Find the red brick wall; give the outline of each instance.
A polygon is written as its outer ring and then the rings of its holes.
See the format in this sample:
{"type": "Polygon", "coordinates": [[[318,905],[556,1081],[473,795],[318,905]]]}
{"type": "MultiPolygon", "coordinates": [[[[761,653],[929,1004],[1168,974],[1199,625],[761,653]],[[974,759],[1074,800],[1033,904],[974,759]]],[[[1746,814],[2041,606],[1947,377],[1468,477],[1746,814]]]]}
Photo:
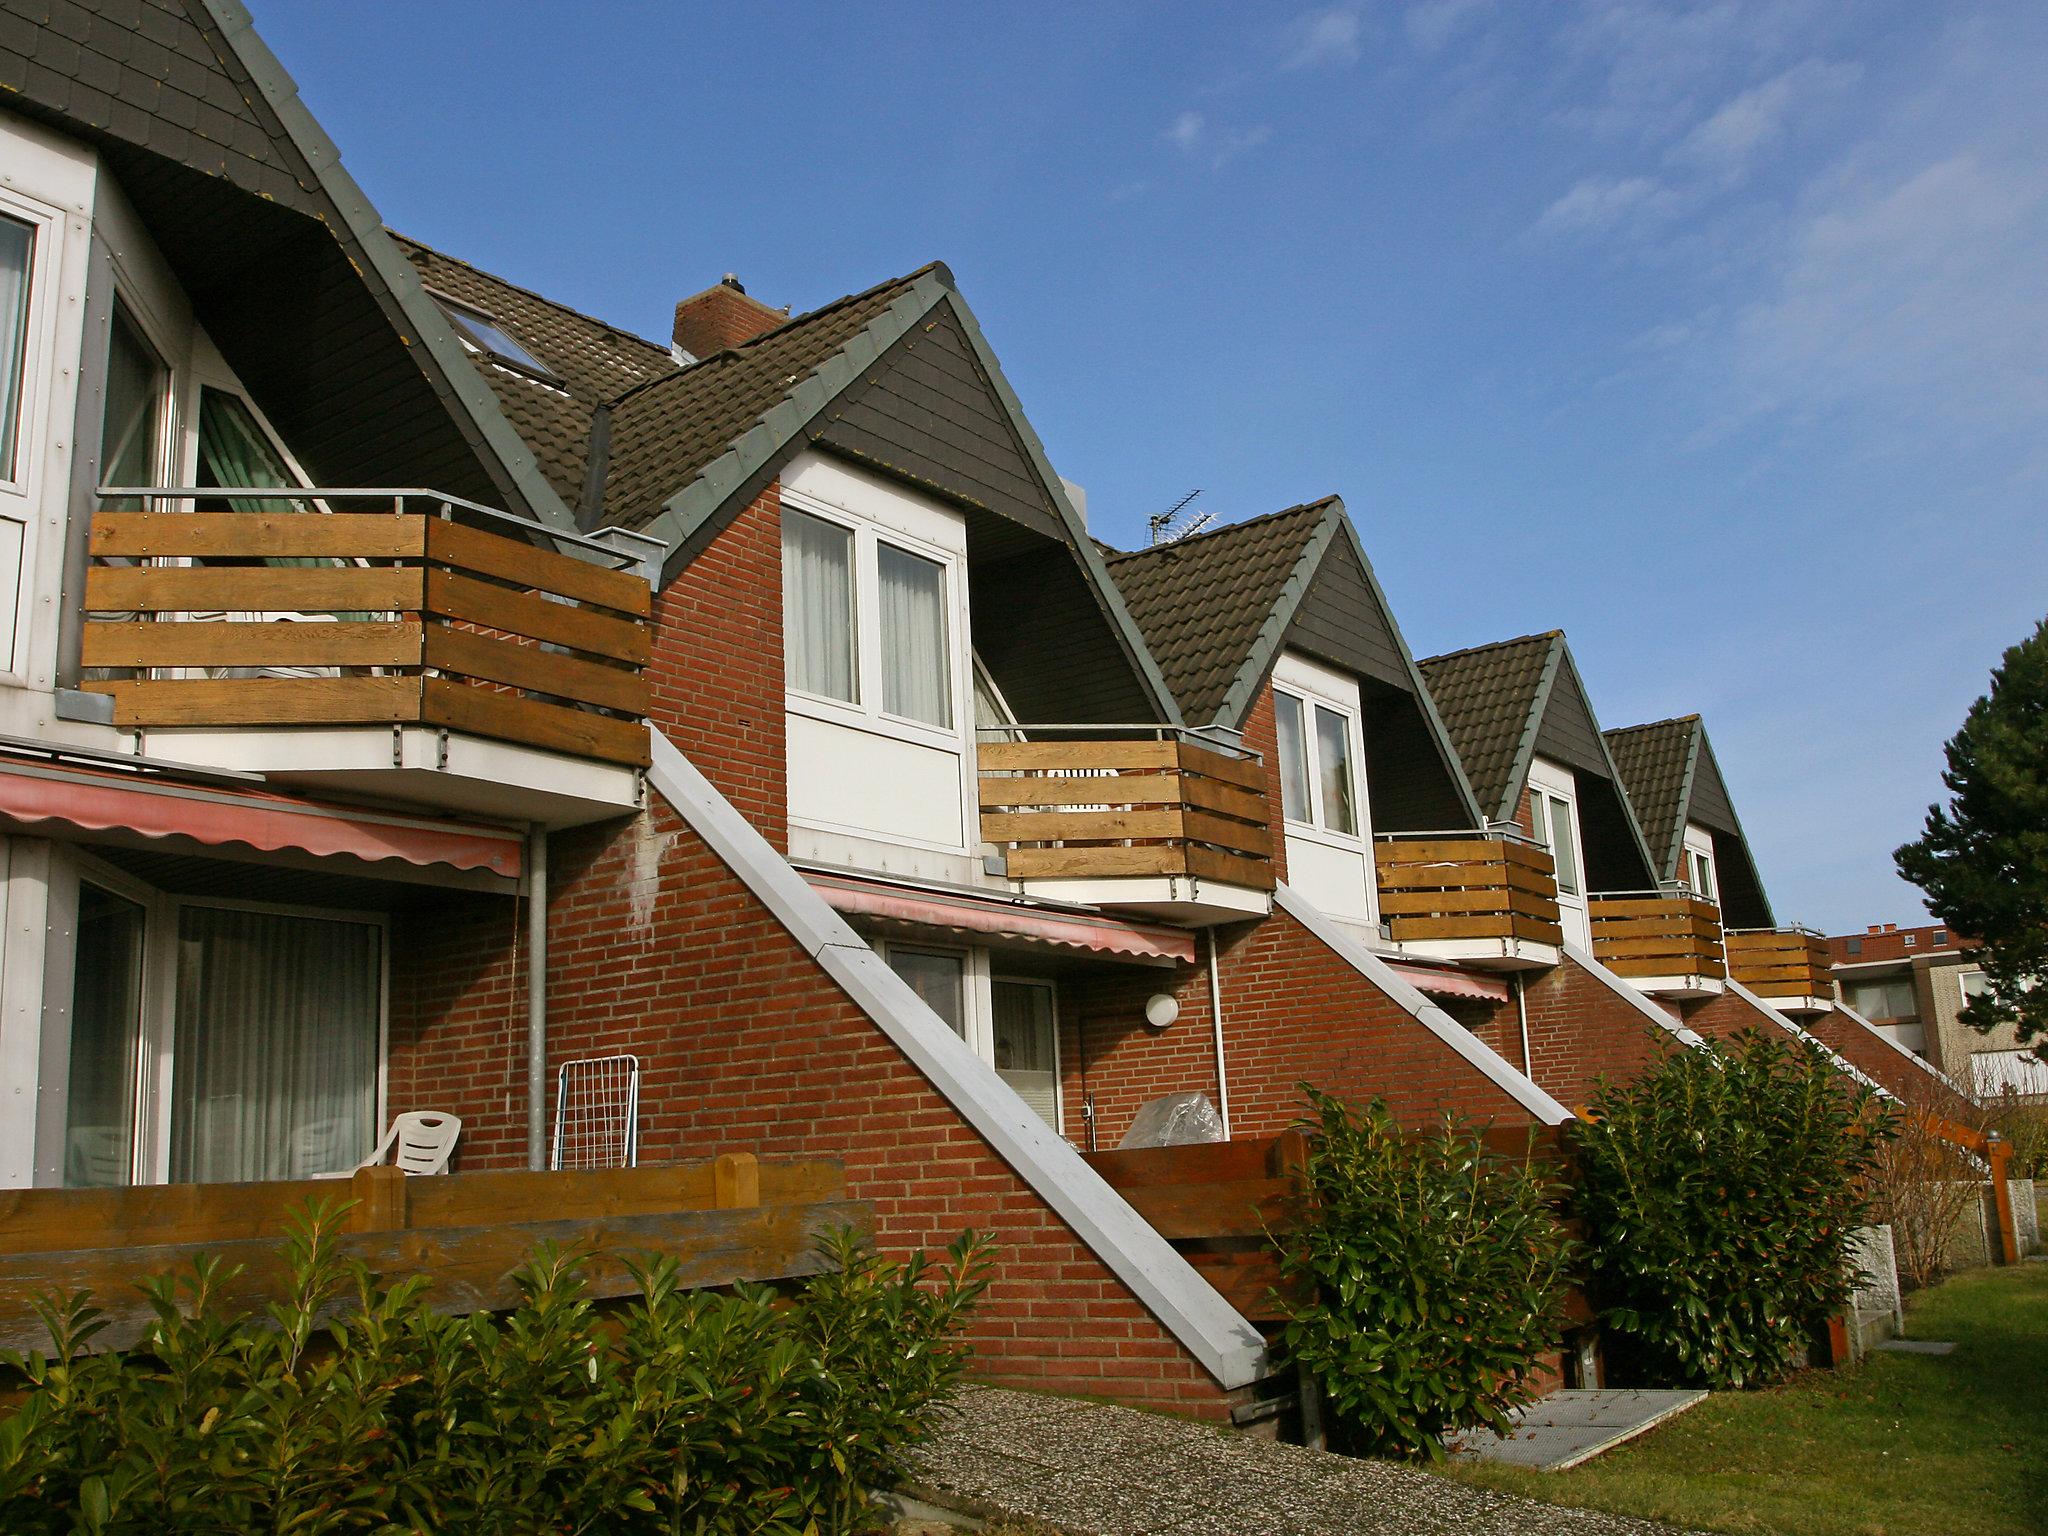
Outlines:
{"type": "Polygon", "coordinates": [[[674,313],[672,339],[695,357],[705,358],[722,349],[735,346],[782,325],[788,315],[760,302],[734,287],[721,283],[679,302],[674,313]]]}
{"type": "Polygon", "coordinates": [[[1898,1050],[1837,1010],[1822,1014],[1801,1016],[1798,1022],[1806,1030],[1907,1103],[1970,1124],[1977,1115],[1976,1106],[1937,1076],[1901,1055],[1898,1050]]]}
{"type": "Polygon", "coordinates": [[[1715,1041],[1730,1041],[1747,1030],[1759,1030],[1786,1043],[1793,1039],[1774,1016],[1733,992],[1724,992],[1713,997],[1680,1006],[1686,1026],[1715,1041]]]}
{"type": "Polygon", "coordinates": [[[1282,808],[1283,804],[1273,695],[1270,674],[1260,687],[1254,701],[1243,722],[1245,747],[1262,755],[1266,773],[1266,794],[1269,822],[1273,837],[1273,859],[1277,879],[1283,883],[1288,879],[1282,808]]]}
{"type": "MultiPolygon", "coordinates": [[[[1627,1080],[1686,1047],[1568,957],[1549,972],[1531,973],[1524,986],[1534,1079],[1568,1108],[1577,1109],[1591,1101],[1595,1080],[1603,1075],[1627,1080]]],[[[1496,1022],[1495,1031],[1514,1025],[1510,1008],[1500,1010],[1506,1025],[1496,1022]]],[[[1520,1053],[1502,1051],[1516,1061],[1520,1053]]]]}
{"type": "Polygon", "coordinates": [[[658,597],[655,615],[655,652],[647,671],[653,698],[651,715],[672,741],[776,848],[787,851],[786,734],[782,616],[779,485],[771,485],[736,516],[658,597]]]}

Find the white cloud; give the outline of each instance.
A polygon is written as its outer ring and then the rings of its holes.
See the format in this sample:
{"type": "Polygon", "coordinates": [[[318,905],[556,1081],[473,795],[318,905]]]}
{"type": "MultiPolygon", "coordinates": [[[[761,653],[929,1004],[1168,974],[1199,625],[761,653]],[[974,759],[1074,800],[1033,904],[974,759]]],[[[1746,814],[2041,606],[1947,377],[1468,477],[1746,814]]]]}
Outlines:
{"type": "Polygon", "coordinates": [[[1809,59],[1754,87],[1742,91],[1694,127],[1668,154],[1671,161],[1726,180],[1738,180],[1745,174],[1754,155],[1784,136],[1790,120],[1798,113],[1813,110],[1841,97],[1863,74],[1859,65],[1809,59]]]}
{"type": "Polygon", "coordinates": [[[1304,14],[1287,25],[1282,34],[1283,59],[1280,67],[1284,71],[1348,65],[1357,62],[1361,55],[1363,26],[1359,12],[1354,6],[1339,6],[1304,14]]]}
{"type": "Polygon", "coordinates": [[[1189,109],[1178,115],[1166,131],[1165,137],[1185,154],[1206,164],[1213,170],[1219,170],[1268,142],[1273,134],[1268,125],[1212,127],[1201,113],[1189,109]]]}
{"type": "Polygon", "coordinates": [[[1202,114],[1189,110],[1179,114],[1167,131],[1167,138],[1183,150],[1193,151],[1201,144],[1205,131],[1205,120],[1202,114]]]}
{"type": "Polygon", "coordinates": [[[1637,227],[1661,220],[1677,208],[1679,197],[1660,181],[1647,177],[1638,176],[1625,178],[1587,177],[1550,204],[1534,224],[1532,233],[1544,237],[1577,238],[1601,234],[1623,227],[1637,227]]]}

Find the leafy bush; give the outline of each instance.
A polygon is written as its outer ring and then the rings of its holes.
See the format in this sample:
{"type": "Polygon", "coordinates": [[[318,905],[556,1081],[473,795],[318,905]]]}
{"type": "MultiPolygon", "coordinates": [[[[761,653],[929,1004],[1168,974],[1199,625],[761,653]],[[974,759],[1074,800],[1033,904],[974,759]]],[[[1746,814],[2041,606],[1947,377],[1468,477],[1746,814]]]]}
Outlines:
{"type": "Polygon", "coordinates": [[[1439,1459],[1445,1431],[1482,1426],[1505,1430],[1511,1410],[1534,1397],[1529,1379],[1541,1355],[1558,1344],[1572,1244],[1552,1216],[1548,1186],[1529,1166],[1488,1154],[1479,1139],[1449,1122],[1428,1137],[1406,1136],[1379,1100],[1359,1111],[1308,1088],[1309,1110],[1302,1127],[1314,1131],[1305,1171],[1308,1191],[1298,1229],[1279,1237],[1282,1273],[1295,1295],[1281,1339],[1286,1352],[1324,1391],[1340,1444],[1360,1453],[1439,1459]]]}
{"type": "Polygon", "coordinates": [[[762,1286],[725,1293],[684,1290],[671,1257],[636,1262],[640,1296],[601,1313],[582,1278],[588,1254],[540,1246],[518,1276],[522,1303],[508,1315],[444,1316],[428,1310],[424,1278],[384,1288],[336,1250],[340,1208],[325,1207],[296,1220],[286,1246],[294,1284],[264,1319],[223,1316],[215,1298],[226,1273],[213,1260],[142,1285],[156,1320],[129,1355],[82,1353],[104,1323],[83,1294],[45,1304],[53,1353],[4,1359],[29,1385],[24,1406],[0,1423],[0,1529],[10,1533],[113,1532],[627,1533],[860,1531],[878,1523],[864,1490],[893,1483],[898,1452],[921,1434],[923,1411],[959,1378],[967,1351],[954,1332],[986,1284],[987,1246],[967,1233],[936,1264],[919,1255],[901,1266],[872,1254],[845,1232],[826,1242],[837,1269],[806,1282],[788,1302],[762,1286]]]}
{"type": "Polygon", "coordinates": [[[1877,1098],[1810,1047],[1750,1032],[1718,1052],[1686,1051],[1630,1084],[1604,1084],[1572,1138],[1581,1163],[1575,1206],[1587,1224],[1592,1300],[1601,1318],[1611,1374],[1621,1381],[1728,1388],[1767,1384],[1785,1376],[1811,1337],[1849,1298],[1855,1277],[1847,1252],[1850,1234],[1869,1220],[1868,1176],[1893,1120],[1877,1098]]]}
{"type": "Polygon", "coordinates": [[[2048,1179],[2048,1104],[2024,1100],[2009,1090],[1985,1099],[1985,1129],[1997,1132],[2013,1148],[2009,1171],[2011,1177],[2023,1179],[2048,1179]]]}

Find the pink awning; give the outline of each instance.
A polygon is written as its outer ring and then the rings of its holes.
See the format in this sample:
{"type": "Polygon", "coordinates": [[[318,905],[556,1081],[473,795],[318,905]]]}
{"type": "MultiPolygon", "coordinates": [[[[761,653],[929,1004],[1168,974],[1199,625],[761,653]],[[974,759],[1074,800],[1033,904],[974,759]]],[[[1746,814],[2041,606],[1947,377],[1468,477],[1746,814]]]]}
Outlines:
{"type": "Polygon", "coordinates": [[[965,935],[1043,943],[1132,959],[1192,963],[1196,957],[1194,935],[1184,930],[969,895],[938,892],[838,876],[808,873],[807,881],[837,912],[905,922],[965,935]]]}
{"type": "Polygon", "coordinates": [[[1507,983],[1496,977],[1455,970],[1390,961],[1391,968],[1404,980],[1427,994],[1484,1000],[1492,1002],[1506,1002],[1510,995],[1507,983]]]}
{"type": "Polygon", "coordinates": [[[167,777],[0,758],[0,821],[24,827],[54,821],[86,832],[124,831],[152,838],[183,837],[208,846],[239,844],[264,852],[291,850],[322,856],[344,854],[368,861],[399,860],[418,866],[441,865],[517,878],[521,870],[523,841],[516,831],[333,805],[258,789],[174,781],[167,777]]]}

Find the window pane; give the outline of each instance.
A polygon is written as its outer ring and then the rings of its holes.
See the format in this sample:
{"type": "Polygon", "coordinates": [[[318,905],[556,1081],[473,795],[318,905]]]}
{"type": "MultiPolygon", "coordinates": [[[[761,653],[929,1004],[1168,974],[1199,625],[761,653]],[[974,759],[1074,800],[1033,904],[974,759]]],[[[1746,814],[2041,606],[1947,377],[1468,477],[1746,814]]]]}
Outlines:
{"type": "Polygon", "coordinates": [[[1557,869],[1558,888],[1562,894],[1579,895],[1580,881],[1578,868],[1574,808],[1571,802],[1555,796],[1549,796],[1549,820],[1553,835],[1552,849],[1557,869]]]}
{"type": "Polygon", "coordinates": [[[949,642],[945,600],[945,569],[942,565],[884,542],[878,545],[879,618],[881,631],[883,711],[945,728],[952,724],[949,642]]]}
{"type": "Polygon", "coordinates": [[[437,300],[443,312],[454,325],[459,339],[475,350],[482,351],[538,372],[551,372],[533,356],[531,352],[494,321],[479,312],[437,300]]]}
{"type": "Polygon", "coordinates": [[[379,931],[367,924],[192,906],[180,912],[173,1066],[171,1178],[178,1183],[296,1178],[351,1168],[374,1146],[381,993],[379,931]]]}
{"type": "Polygon", "coordinates": [[[857,671],[854,656],[853,533],[840,526],[797,511],[783,512],[783,586],[786,684],[794,689],[857,703],[857,671]]]}
{"type": "Polygon", "coordinates": [[[1304,705],[1296,696],[1275,690],[1274,697],[1284,818],[1304,823],[1310,820],[1309,779],[1305,738],[1304,705]]]}
{"type": "Polygon", "coordinates": [[[1696,892],[1709,898],[1717,897],[1712,860],[1709,855],[1695,850],[1693,854],[1693,885],[1696,892]]]}
{"type": "MultiPolygon", "coordinates": [[[[166,375],[164,365],[121,307],[116,304],[111,327],[100,465],[101,485],[152,486],[158,483],[157,471],[166,375]]],[[[130,498],[107,502],[109,509],[139,509],[140,500],[130,498]]]]}
{"type": "Polygon", "coordinates": [[[141,1014],[145,910],[140,905],[89,884],[80,884],[76,938],[75,972],[67,1102],[66,1185],[73,1187],[115,1187],[131,1183],[141,1014]]]}
{"type": "Polygon", "coordinates": [[[891,945],[887,957],[890,967],[956,1034],[965,1037],[964,980],[966,963],[961,956],[904,949],[891,945]]]}
{"type": "Polygon", "coordinates": [[[34,232],[30,225],[0,216],[0,479],[11,480],[16,476],[19,418],[25,366],[34,232]]]}
{"type": "Polygon", "coordinates": [[[1547,846],[1549,845],[1548,821],[1545,808],[1546,804],[1545,796],[1538,792],[1531,792],[1529,796],[1530,826],[1531,834],[1535,840],[1547,846]]]}
{"type": "Polygon", "coordinates": [[[1356,835],[1357,823],[1348,718],[1340,713],[1316,706],[1317,751],[1321,800],[1322,824],[1330,830],[1356,835]]]}
{"type": "Polygon", "coordinates": [[[1057,1068],[1056,1029],[1052,988],[1035,983],[996,980],[991,983],[994,1066],[1000,1075],[1040,1116],[1057,1129],[1057,1068]]]}

